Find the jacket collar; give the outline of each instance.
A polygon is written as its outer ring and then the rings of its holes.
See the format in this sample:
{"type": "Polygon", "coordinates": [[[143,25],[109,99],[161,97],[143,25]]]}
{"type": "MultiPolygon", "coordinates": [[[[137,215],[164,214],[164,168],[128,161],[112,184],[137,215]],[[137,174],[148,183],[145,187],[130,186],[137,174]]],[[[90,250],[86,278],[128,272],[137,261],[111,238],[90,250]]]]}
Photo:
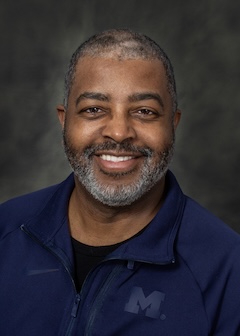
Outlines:
{"type": "MultiPolygon", "coordinates": [[[[129,240],[114,251],[109,257],[150,263],[163,264],[174,262],[174,243],[177,232],[180,225],[185,203],[185,198],[173,174],[169,170],[166,177],[166,194],[165,199],[161,208],[155,217],[141,234],[129,240]]],[[[66,254],[71,261],[72,255],[71,241],[68,226],[68,205],[71,193],[74,187],[74,178],[72,173],[67,179],[57,186],[45,202],[41,212],[24,225],[27,231],[36,237],[41,243],[49,248],[56,250],[58,254],[66,254]]]]}
{"type": "Polygon", "coordinates": [[[165,199],[161,208],[156,215],[143,232],[142,234],[138,235],[121,246],[112,254],[112,257],[117,256],[120,258],[135,261],[140,261],[148,263],[163,264],[175,263],[174,249],[174,245],[177,233],[180,226],[185,205],[185,198],[173,174],[169,170],[166,177],[166,194],[165,199]]]}
{"type": "Polygon", "coordinates": [[[27,222],[24,225],[24,231],[28,233],[32,238],[36,240],[44,247],[50,250],[63,260],[68,268],[73,271],[73,255],[68,223],[68,208],[69,200],[75,184],[73,174],[71,174],[68,178],[61,183],[51,188],[51,190],[46,189],[46,192],[37,200],[38,208],[41,203],[41,210],[27,222]]]}

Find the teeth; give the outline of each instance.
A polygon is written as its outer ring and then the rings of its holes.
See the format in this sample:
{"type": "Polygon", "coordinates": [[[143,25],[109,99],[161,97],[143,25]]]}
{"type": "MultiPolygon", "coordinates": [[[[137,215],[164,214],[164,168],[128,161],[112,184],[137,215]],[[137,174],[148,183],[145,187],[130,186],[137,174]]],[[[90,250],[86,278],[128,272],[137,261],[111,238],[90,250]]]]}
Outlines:
{"type": "Polygon", "coordinates": [[[104,154],[100,156],[101,158],[102,159],[108,161],[116,162],[120,162],[129,160],[133,158],[132,156],[120,156],[106,155],[104,154]]]}

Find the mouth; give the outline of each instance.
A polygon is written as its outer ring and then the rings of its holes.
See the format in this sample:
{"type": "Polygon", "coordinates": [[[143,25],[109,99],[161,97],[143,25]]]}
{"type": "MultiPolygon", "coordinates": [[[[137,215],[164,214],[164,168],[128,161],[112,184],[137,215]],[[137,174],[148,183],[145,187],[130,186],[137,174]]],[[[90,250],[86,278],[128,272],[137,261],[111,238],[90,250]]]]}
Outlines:
{"type": "Polygon", "coordinates": [[[116,163],[118,162],[122,162],[134,159],[136,157],[132,156],[118,156],[106,154],[102,154],[101,156],[100,154],[100,158],[105,161],[116,162],[116,163]]]}
{"type": "Polygon", "coordinates": [[[108,173],[115,172],[124,173],[129,172],[135,169],[138,164],[143,160],[143,156],[138,154],[128,153],[115,153],[111,152],[113,153],[99,153],[94,155],[95,159],[99,166],[101,171],[106,172],[110,172],[108,173]]]}

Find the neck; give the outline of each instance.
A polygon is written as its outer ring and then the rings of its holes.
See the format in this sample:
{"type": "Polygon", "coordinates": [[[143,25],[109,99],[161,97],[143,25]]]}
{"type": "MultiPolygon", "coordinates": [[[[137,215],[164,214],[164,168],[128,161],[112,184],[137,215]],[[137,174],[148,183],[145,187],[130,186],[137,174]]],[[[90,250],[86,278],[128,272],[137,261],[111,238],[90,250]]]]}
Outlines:
{"type": "Polygon", "coordinates": [[[165,180],[164,178],[152,188],[150,192],[133,204],[129,206],[119,207],[110,207],[101,203],[93,198],[79,182],[75,177],[75,188],[71,196],[69,204],[69,223],[71,236],[82,243],[93,246],[103,246],[115,244],[130,238],[146,227],[154,217],[160,208],[162,203],[164,191],[165,180]]]}

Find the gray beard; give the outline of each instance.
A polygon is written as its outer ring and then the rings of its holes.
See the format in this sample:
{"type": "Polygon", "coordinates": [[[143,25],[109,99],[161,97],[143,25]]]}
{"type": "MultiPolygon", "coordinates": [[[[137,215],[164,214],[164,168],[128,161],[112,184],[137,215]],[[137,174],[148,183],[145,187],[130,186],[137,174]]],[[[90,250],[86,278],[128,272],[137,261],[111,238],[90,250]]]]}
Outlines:
{"type": "MultiPolygon", "coordinates": [[[[153,157],[157,155],[149,148],[143,148],[134,146],[126,142],[119,144],[111,142],[107,142],[100,145],[94,145],[86,148],[83,153],[79,153],[72,145],[64,132],[63,136],[65,153],[73,170],[79,181],[94,198],[100,202],[111,207],[118,207],[130,205],[139,199],[151,189],[156,183],[160,181],[167,171],[171,161],[174,149],[174,136],[172,142],[165,146],[164,151],[158,153],[156,158],[153,157]],[[112,185],[100,182],[96,177],[93,166],[93,156],[95,152],[100,150],[113,150],[121,152],[142,153],[144,156],[144,161],[138,179],[133,180],[131,183],[119,185],[112,185]]],[[[103,171],[101,172],[118,180],[121,176],[134,173],[133,172],[121,173],[107,173],[103,171]]]]}

